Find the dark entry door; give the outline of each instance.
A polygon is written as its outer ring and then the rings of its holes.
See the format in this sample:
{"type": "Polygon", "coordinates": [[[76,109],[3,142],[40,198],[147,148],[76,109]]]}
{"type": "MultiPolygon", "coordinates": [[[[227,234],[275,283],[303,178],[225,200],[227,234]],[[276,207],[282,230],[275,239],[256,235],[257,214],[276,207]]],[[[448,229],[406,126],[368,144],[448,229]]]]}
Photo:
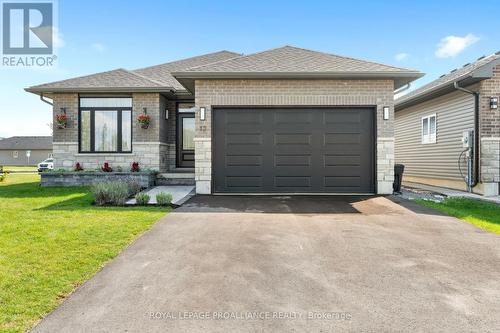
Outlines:
{"type": "Polygon", "coordinates": [[[298,107],[294,108],[220,108],[214,110],[214,191],[221,193],[374,193],[374,108],[365,108],[298,107]]]}
{"type": "Polygon", "coordinates": [[[178,135],[177,146],[177,161],[178,167],[187,167],[191,168],[194,167],[194,146],[195,124],[195,114],[191,112],[185,113],[178,113],[178,120],[177,131],[178,135]]]}

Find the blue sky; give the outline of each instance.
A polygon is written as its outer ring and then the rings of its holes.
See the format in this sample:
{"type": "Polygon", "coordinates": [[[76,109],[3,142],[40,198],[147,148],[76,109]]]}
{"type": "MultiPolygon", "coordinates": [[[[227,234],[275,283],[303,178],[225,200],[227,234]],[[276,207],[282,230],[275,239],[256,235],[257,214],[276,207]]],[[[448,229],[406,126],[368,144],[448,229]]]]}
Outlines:
{"type": "Polygon", "coordinates": [[[284,45],[291,45],[405,67],[414,68],[426,73],[425,77],[415,82],[412,87],[417,87],[457,67],[500,49],[500,22],[497,16],[498,2],[486,0],[479,5],[471,1],[278,1],[152,1],[80,1],[58,0],[58,66],[50,69],[9,69],[0,67],[0,138],[15,135],[48,135],[50,131],[47,125],[51,120],[51,109],[34,95],[24,92],[23,87],[122,67],[133,69],[225,49],[246,54],[284,45]]]}

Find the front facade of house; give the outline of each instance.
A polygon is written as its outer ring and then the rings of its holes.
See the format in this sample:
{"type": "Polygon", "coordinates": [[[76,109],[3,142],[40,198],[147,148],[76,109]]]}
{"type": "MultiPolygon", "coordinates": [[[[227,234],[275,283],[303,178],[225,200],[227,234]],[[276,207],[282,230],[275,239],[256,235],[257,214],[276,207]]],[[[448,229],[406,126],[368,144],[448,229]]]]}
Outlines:
{"type": "Polygon", "coordinates": [[[72,169],[77,161],[87,169],[96,169],[105,162],[127,171],[133,162],[167,175],[193,171],[197,193],[392,193],[394,154],[394,90],[423,75],[414,71],[287,46],[247,56],[225,51],[132,71],[122,69],[28,88],[30,92],[52,99],[55,123],[57,115],[66,114],[67,123],[54,131],[54,148],[55,168],[72,169]],[[136,118],[144,113],[150,117],[149,128],[143,128],[136,118]]]}
{"type": "Polygon", "coordinates": [[[462,190],[467,188],[464,178],[467,174],[467,165],[464,159],[463,133],[470,130],[477,130],[478,145],[477,176],[477,185],[473,188],[474,192],[486,195],[498,195],[500,179],[500,110],[494,102],[500,97],[500,52],[487,57],[483,57],[432,82],[396,100],[395,112],[396,162],[406,165],[404,179],[407,181],[462,190]]]}
{"type": "Polygon", "coordinates": [[[48,136],[17,136],[13,137],[0,139],[0,166],[34,166],[46,159],[51,158],[53,154],[52,149],[52,137],[48,136]]]}

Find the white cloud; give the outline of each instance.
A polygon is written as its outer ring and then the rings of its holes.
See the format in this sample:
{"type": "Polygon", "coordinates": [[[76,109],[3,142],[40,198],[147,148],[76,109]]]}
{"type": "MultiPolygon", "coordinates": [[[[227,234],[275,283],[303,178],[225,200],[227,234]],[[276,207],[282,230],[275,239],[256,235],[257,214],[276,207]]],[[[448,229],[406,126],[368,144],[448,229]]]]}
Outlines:
{"type": "Polygon", "coordinates": [[[480,40],[480,38],[470,33],[463,37],[455,36],[452,35],[442,38],[438,45],[438,47],[435,53],[436,57],[440,58],[444,58],[453,57],[457,55],[466,49],[466,48],[480,40]]]}
{"type": "Polygon", "coordinates": [[[95,43],[91,45],[93,46],[92,47],[99,52],[103,52],[105,48],[105,46],[103,44],[99,43],[95,43]]]}
{"type": "Polygon", "coordinates": [[[403,53],[399,53],[395,55],[395,59],[398,61],[402,61],[408,58],[409,56],[409,54],[407,53],[401,52],[403,53]]]}

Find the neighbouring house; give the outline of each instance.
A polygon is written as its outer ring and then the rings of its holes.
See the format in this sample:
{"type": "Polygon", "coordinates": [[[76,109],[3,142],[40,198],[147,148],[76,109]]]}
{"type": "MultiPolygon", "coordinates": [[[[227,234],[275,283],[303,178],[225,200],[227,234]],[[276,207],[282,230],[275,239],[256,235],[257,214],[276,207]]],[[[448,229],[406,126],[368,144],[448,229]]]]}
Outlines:
{"type": "Polygon", "coordinates": [[[52,156],[53,152],[52,149],[52,136],[13,136],[15,137],[5,138],[0,140],[0,165],[5,166],[5,165],[12,166],[33,166],[46,159],[52,156]],[[26,156],[28,151],[30,156],[26,156]]]}
{"type": "Polygon", "coordinates": [[[95,168],[105,162],[127,168],[136,160],[142,167],[158,170],[161,178],[192,177],[198,193],[391,193],[394,174],[394,91],[423,75],[418,71],[293,47],[287,46],[247,55],[223,51],[136,70],[120,69],[31,87],[26,90],[52,100],[55,125],[59,116],[66,115],[67,122],[54,130],[54,148],[55,168],[72,168],[78,161],[86,168],[95,168]],[[149,118],[149,126],[137,118],[149,118]]]}
{"type": "Polygon", "coordinates": [[[500,178],[500,112],[498,106],[498,99],[500,95],[500,51],[495,54],[479,58],[475,62],[467,64],[395,100],[395,127],[396,147],[395,151],[396,163],[405,164],[405,174],[404,179],[408,181],[463,190],[467,189],[464,178],[467,174],[467,166],[463,158],[464,147],[462,142],[463,132],[475,129],[475,150],[477,151],[473,179],[478,179],[473,191],[486,195],[498,195],[500,178]]]}

